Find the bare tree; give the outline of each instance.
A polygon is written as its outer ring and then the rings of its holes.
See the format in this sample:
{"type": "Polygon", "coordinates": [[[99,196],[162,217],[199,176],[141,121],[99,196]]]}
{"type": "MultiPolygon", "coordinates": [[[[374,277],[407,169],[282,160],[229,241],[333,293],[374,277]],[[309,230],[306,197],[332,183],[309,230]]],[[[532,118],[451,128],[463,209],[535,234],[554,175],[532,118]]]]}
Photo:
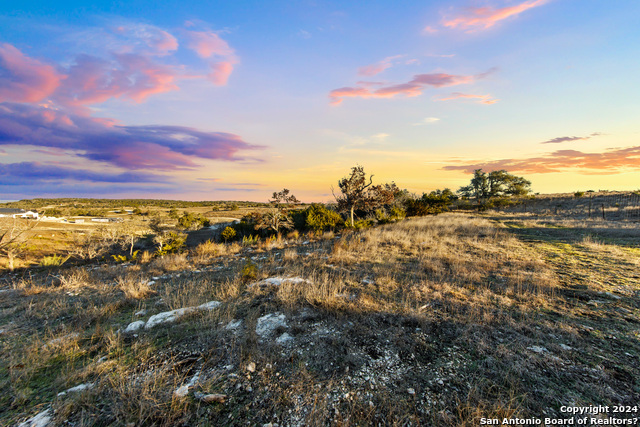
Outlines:
{"type": "Polygon", "coordinates": [[[300,201],[286,188],[279,192],[274,192],[270,201],[271,207],[267,212],[261,215],[256,225],[256,228],[261,229],[270,229],[277,233],[278,233],[280,229],[291,229],[294,225],[290,217],[289,219],[288,212],[292,207],[300,201]]]}
{"type": "Polygon", "coordinates": [[[5,256],[8,260],[8,268],[13,272],[15,259],[26,249],[26,242],[28,238],[27,232],[34,228],[39,223],[40,219],[28,223],[23,220],[15,218],[5,218],[0,223],[0,255],[5,256]]]}
{"type": "Polygon", "coordinates": [[[336,195],[332,187],[332,192],[338,204],[338,210],[345,212],[349,212],[351,226],[355,226],[354,216],[355,210],[370,210],[382,205],[388,204],[392,202],[395,194],[398,190],[394,183],[382,185],[373,186],[373,174],[368,177],[361,165],[352,167],[350,175],[339,180],[338,183],[341,193],[340,195],[336,195]]]}
{"type": "Polygon", "coordinates": [[[74,243],[69,253],[75,257],[84,260],[89,261],[102,256],[111,250],[114,245],[118,244],[119,239],[117,231],[111,227],[102,225],[94,229],[89,230],[86,232],[77,232],[73,234],[73,239],[74,243]]]}

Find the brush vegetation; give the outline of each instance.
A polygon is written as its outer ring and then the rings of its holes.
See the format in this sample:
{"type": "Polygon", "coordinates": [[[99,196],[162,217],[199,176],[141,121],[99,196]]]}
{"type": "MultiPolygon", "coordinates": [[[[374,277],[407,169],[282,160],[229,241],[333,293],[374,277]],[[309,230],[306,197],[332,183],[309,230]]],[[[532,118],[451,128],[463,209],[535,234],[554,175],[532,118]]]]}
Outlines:
{"type": "MultiPolygon", "coordinates": [[[[481,418],[528,417],[567,418],[560,406],[638,405],[640,394],[640,249],[637,223],[538,216],[528,212],[449,213],[401,220],[400,204],[376,205],[371,217],[359,219],[379,226],[353,230],[331,209],[315,205],[303,208],[273,203],[261,211],[287,215],[294,227],[256,228],[257,219],[245,218],[231,228],[237,235],[218,236],[214,229],[182,232],[170,228],[176,235],[159,250],[151,235],[162,235],[162,227],[135,236],[137,257],[115,262],[105,254],[130,255],[130,240],[95,233],[102,238],[78,240],[78,253],[67,261],[47,261],[47,267],[15,268],[2,274],[0,285],[0,408],[0,425],[14,425],[45,411],[59,425],[386,425],[478,426],[481,418]],[[149,326],[153,315],[178,310],[174,321],[127,331],[135,321],[149,326]]],[[[423,196],[425,205],[435,206],[443,193],[423,196]]]]}

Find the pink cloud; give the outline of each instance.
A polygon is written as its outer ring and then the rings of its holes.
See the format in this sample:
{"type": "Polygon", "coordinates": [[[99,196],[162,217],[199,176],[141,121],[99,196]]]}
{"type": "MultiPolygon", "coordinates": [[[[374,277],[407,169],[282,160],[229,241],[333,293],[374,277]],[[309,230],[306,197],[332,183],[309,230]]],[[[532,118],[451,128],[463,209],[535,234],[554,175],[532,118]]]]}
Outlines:
{"type": "Polygon", "coordinates": [[[439,98],[438,101],[444,101],[460,99],[474,99],[481,103],[489,105],[493,104],[499,101],[498,99],[492,99],[490,95],[482,95],[468,94],[456,92],[445,98],[439,98]]]}
{"type": "Polygon", "coordinates": [[[113,60],[109,61],[87,55],[81,55],[76,58],[76,62],[70,67],[69,74],[58,91],[54,94],[54,98],[63,104],[73,106],[89,105],[103,102],[112,98],[128,98],[137,102],[143,102],[148,96],[179,89],[175,82],[181,77],[176,69],[162,64],[157,63],[147,56],[133,53],[113,54],[113,60]]]}
{"type": "Polygon", "coordinates": [[[468,31],[481,30],[490,28],[500,21],[517,15],[530,9],[546,4],[550,0],[529,0],[513,6],[498,8],[488,7],[473,7],[467,8],[465,12],[457,16],[442,20],[442,26],[454,29],[460,29],[468,31]]]}
{"type": "Polygon", "coordinates": [[[224,61],[220,62],[211,64],[211,71],[208,76],[209,80],[216,85],[221,86],[226,85],[229,77],[233,70],[234,62],[230,61],[224,61]]]}
{"type": "Polygon", "coordinates": [[[218,62],[210,61],[210,71],[206,78],[216,85],[221,86],[226,85],[229,77],[238,61],[233,50],[226,41],[219,37],[217,33],[210,31],[187,31],[186,33],[189,40],[188,47],[196,52],[202,58],[207,59],[211,59],[215,57],[221,58],[218,62]]]}
{"type": "Polygon", "coordinates": [[[473,83],[475,80],[483,78],[487,76],[495,70],[493,69],[485,73],[467,76],[442,73],[421,74],[415,75],[413,79],[406,83],[391,85],[373,90],[369,88],[371,85],[362,84],[356,87],[345,87],[331,91],[329,95],[331,104],[338,105],[342,102],[343,98],[351,97],[370,98],[390,98],[400,94],[409,97],[419,96],[427,86],[439,88],[442,87],[473,83]]]}
{"type": "Polygon", "coordinates": [[[134,52],[162,56],[167,55],[178,49],[179,45],[177,39],[170,33],[157,27],[151,25],[136,23],[126,23],[113,29],[114,33],[120,36],[120,41],[117,49],[119,53],[129,53],[134,52]]]}
{"type": "Polygon", "coordinates": [[[60,74],[51,66],[26,56],[19,50],[10,44],[4,43],[0,45],[0,92],[0,102],[38,102],[49,96],[57,89],[64,77],[60,74]]]}
{"type": "Polygon", "coordinates": [[[388,86],[375,90],[372,95],[379,98],[389,98],[393,97],[397,95],[404,95],[408,97],[412,97],[419,96],[422,92],[424,88],[422,84],[412,82],[388,86]]]}
{"type": "Polygon", "coordinates": [[[229,47],[228,43],[221,38],[216,33],[209,31],[205,32],[193,31],[188,31],[187,33],[189,41],[188,47],[193,50],[202,58],[209,58],[215,55],[222,56],[229,56],[234,54],[234,50],[229,47]]]}
{"type": "Polygon", "coordinates": [[[243,151],[265,148],[247,143],[238,135],[221,132],[207,132],[192,128],[166,125],[128,126],[115,125],[111,122],[80,115],[69,114],[62,111],[16,103],[2,103],[0,107],[0,146],[32,146],[48,149],[71,150],[83,158],[106,163],[123,168],[166,170],[193,168],[197,166],[196,160],[203,159],[233,161],[246,160],[237,154],[243,151]]]}
{"type": "Polygon", "coordinates": [[[586,174],[598,174],[617,173],[626,170],[640,170],[640,146],[609,149],[599,153],[587,153],[575,150],[559,150],[539,157],[516,159],[506,159],[484,162],[475,162],[471,164],[445,166],[443,170],[460,170],[471,174],[475,169],[494,170],[504,169],[513,172],[536,173],[546,173],[561,172],[572,170],[586,174]]]}
{"type": "Polygon", "coordinates": [[[184,67],[162,63],[160,58],[178,48],[177,39],[168,32],[153,26],[141,24],[127,24],[112,29],[111,35],[119,39],[109,38],[108,34],[104,36],[109,53],[101,57],[80,53],[67,69],[58,71],[53,67],[25,55],[12,45],[0,43],[0,102],[45,102],[72,109],[76,113],[90,114],[86,106],[101,103],[113,98],[127,99],[140,103],[153,95],[179,90],[178,81],[187,78],[204,78],[217,85],[225,85],[238,60],[229,45],[215,33],[188,31],[202,57],[223,56],[219,61],[207,60],[209,72],[201,74],[185,73],[184,67]]]}
{"type": "Polygon", "coordinates": [[[331,100],[331,104],[337,105],[343,102],[343,98],[350,97],[354,97],[369,98],[374,96],[370,90],[366,88],[360,87],[344,87],[338,89],[332,90],[329,95],[331,100]]]}
{"type": "Polygon", "coordinates": [[[178,46],[177,40],[174,36],[167,32],[163,30],[158,30],[155,37],[152,37],[149,41],[149,45],[155,48],[159,52],[163,53],[167,53],[171,51],[177,50],[178,46]]]}
{"type": "Polygon", "coordinates": [[[401,58],[405,55],[396,55],[394,56],[387,57],[377,63],[358,68],[358,74],[362,76],[373,76],[380,73],[385,70],[393,66],[393,60],[401,58]]]}
{"type": "Polygon", "coordinates": [[[455,85],[472,83],[476,78],[473,76],[467,76],[453,75],[442,73],[435,73],[433,74],[424,74],[416,75],[412,81],[423,85],[428,85],[436,87],[452,86],[455,85]]]}

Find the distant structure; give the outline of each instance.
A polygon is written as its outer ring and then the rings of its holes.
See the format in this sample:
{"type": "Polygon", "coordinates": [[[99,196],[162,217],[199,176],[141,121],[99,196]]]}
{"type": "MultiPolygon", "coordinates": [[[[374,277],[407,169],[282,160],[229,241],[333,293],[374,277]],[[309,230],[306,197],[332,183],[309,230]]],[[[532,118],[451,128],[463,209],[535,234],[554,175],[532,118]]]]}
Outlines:
{"type": "Polygon", "coordinates": [[[8,208],[0,208],[0,217],[10,217],[14,218],[33,219],[39,219],[39,213],[32,211],[25,211],[24,209],[8,208]]]}
{"type": "Polygon", "coordinates": [[[111,217],[107,218],[101,217],[103,218],[91,218],[91,221],[94,222],[104,223],[115,222],[122,222],[124,221],[123,218],[115,218],[111,217]]]}

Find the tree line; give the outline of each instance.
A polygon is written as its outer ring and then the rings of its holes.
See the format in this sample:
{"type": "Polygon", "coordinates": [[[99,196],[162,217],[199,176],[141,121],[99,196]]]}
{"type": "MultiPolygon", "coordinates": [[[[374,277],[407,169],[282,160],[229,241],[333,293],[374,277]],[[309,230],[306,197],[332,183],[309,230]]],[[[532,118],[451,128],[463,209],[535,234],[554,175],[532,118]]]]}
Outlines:
{"type": "Polygon", "coordinates": [[[407,216],[437,215],[450,209],[455,202],[458,208],[482,210],[511,203],[514,196],[527,196],[531,191],[531,182],[523,178],[511,174],[504,170],[485,172],[480,169],[475,171],[469,185],[461,187],[455,192],[447,188],[435,190],[418,196],[405,189],[400,189],[395,183],[373,184],[374,175],[367,174],[361,165],[352,166],[350,173],[338,181],[338,189],[331,188],[335,202],[326,204],[315,203],[304,209],[299,208],[299,200],[287,189],[273,193],[267,212],[254,212],[243,217],[240,222],[228,228],[223,236],[225,241],[237,238],[245,238],[256,233],[263,236],[277,234],[285,230],[312,231],[324,231],[345,228],[358,229],[377,224],[397,221],[407,216]]]}

